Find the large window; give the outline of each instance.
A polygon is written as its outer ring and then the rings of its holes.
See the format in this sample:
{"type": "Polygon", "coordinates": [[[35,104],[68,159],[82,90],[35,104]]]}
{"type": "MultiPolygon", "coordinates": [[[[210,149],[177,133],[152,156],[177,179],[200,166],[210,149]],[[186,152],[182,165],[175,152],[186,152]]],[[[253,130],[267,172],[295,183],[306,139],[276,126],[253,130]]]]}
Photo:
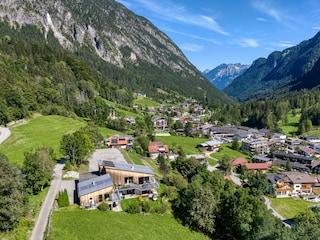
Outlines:
{"type": "Polygon", "coordinates": [[[125,177],[125,184],[128,184],[133,182],[133,177],[125,177]]]}
{"type": "Polygon", "coordinates": [[[141,184],[149,182],[149,177],[140,177],[139,180],[139,184],[141,184]]]}

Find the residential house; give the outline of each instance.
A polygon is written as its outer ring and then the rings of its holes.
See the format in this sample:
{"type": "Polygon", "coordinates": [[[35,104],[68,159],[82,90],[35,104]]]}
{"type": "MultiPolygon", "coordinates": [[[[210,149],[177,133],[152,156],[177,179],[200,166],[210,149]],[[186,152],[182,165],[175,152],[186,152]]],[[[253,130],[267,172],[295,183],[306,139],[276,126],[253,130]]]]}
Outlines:
{"type": "Polygon", "coordinates": [[[114,187],[113,181],[109,174],[102,175],[100,176],[93,173],[83,173],[85,174],[80,174],[79,178],[79,182],[77,185],[77,191],[81,208],[91,208],[96,206],[100,203],[106,200],[109,200],[111,195],[113,194],[113,185],[114,187]],[[86,177],[82,176],[86,175],[86,177]]]}
{"type": "Polygon", "coordinates": [[[252,158],[253,163],[267,163],[267,165],[269,168],[272,167],[272,158],[270,158],[266,156],[260,155],[254,155],[252,158]]]}
{"type": "Polygon", "coordinates": [[[283,173],[273,174],[269,174],[267,175],[268,179],[269,182],[273,183],[276,191],[276,197],[284,197],[295,196],[312,194],[313,190],[313,187],[315,183],[315,179],[308,174],[299,172],[281,172],[283,173]]]}
{"type": "Polygon", "coordinates": [[[202,151],[206,151],[215,152],[219,151],[220,149],[221,142],[216,140],[213,140],[203,143],[197,145],[197,148],[202,151]]]}
{"type": "Polygon", "coordinates": [[[127,149],[127,150],[132,148],[133,144],[134,137],[130,135],[124,136],[115,135],[111,137],[107,139],[106,138],[106,143],[108,147],[112,148],[127,149]]]}
{"type": "Polygon", "coordinates": [[[151,120],[154,124],[154,128],[158,130],[165,130],[167,126],[167,121],[165,117],[157,116],[153,116],[151,119],[151,120]]]}
{"type": "Polygon", "coordinates": [[[240,172],[242,167],[243,166],[247,164],[247,160],[243,158],[236,158],[232,163],[232,167],[236,172],[240,172]]]}
{"type": "Polygon", "coordinates": [[[104,174],[110,175],[114,183],[117,187],[117,191],[119,192],[120,196],[124,196],[129,194],[150,196],[150,194],[156,194],[156,189],[159,188],[159,183],[155,179],[155,174],[152,169],[147,166],[140,165],[136,165],[114,161],[98,160],[99,171],[100,175],[106,175],[104,174]]]}
{"type": "Polygon", "coordinates": [[[169,152],[169,149],[167,145],[163,145],[163,143],[161,142],[151,142],[149,146],[148,147],[149,157],[153,159],[155,159],[159,156],[167,157],[169,152]]]}
{"type": "Polygon", "coordinates": [[[268,167],[267,163],[248,163],[244,166],[246,166],[249,172],[254,172],[254,173],[258,171],[260,171],[265,174],[267,172],[268,168],[268,167]]]}
{"type": "Polygon", "coordinates": [[[248,152],[252,154],[256,154],[263,155],[267,154],[269,152],[268,143],[266,140],[254,139],[252,140],[243,140],[242,143],[242,148],[241,146],[242,151],[248,152]]]}

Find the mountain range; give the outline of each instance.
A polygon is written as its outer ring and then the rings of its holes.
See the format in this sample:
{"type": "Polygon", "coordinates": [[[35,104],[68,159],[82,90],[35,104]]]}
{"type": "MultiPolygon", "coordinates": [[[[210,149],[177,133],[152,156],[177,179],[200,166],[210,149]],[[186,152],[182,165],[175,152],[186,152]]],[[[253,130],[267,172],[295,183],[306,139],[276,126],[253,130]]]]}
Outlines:
{"type": "Polygon", "coordinates": [[[238,63],[235,64],[222,64],[211,70],[205,70],[205,71],[201,73],[216,87],[221,90],[231,84],[233,80],[239,76],[251,66],[238,63]]]}
{"type": "Polygon", "coordinates": [[[319,74],[320,76],[320,33],[317,33],[313,38],[306,40],[295,46],[286,49],[282,51],[274,51],[266,58],[260,58],[254,61],[250,67],[243,74],[238,77],[228,86],[223,91],[227,94],[235,98],[240,101],[267,99],[274,98],[288,94],[289,92],[296,91],[303,89],[310,89],[319,87],[320,81],[319,74]]]}
{"type": "Polygon", "coordinates": [[[142,92],[154,98],[159,98],[165,94],[178,95],[203,101],[205,100],[208,104],[232,103],[233,100],[213,86],[189,61],[171,39],[158,29],[148,20],[135,14],[114,0],[98,0],[94,1],[76,0],[62,0],[58,1],[48,0],[45,4],[39,0],[31,0],[25,1],[11,0],[3,2],[0,9],[1,25],[1,32],[27,42],[35,42],[47,45],[54,48],[61,48],[68,51],[99,72],[107,77],[125,91],[132,92],[142,92]]]}

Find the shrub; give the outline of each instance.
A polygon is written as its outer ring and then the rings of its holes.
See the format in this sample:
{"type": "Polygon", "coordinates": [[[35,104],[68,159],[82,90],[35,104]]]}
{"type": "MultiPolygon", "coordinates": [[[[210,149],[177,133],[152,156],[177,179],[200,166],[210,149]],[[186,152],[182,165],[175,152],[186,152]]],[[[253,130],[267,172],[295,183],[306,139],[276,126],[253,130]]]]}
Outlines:
{"type": "Polygon", "coordinates": [[[139,202],[131,202],[127,207],[126,212],[133,214],[136,214],[141,212],[140,206],[139,202]]]}
{"type": "Polygon", "coordinates": [[[109,206],[108,203],[104,202],[103,202],[99,204],[98,209],[102,211],[106,211],[109,210],[109,206]]]}
{"type": "Polygon", "coordinates": [[[151,207],[149,199],[146,199],[142,204],[142,209],[144,212],[149,213],[151,211],[151,207]]]}

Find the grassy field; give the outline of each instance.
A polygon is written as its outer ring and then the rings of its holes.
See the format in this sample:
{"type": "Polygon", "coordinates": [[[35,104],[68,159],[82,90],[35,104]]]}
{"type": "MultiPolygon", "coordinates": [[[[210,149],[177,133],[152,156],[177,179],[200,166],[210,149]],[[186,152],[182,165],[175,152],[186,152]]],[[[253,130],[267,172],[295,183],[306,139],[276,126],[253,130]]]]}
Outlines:
{"type": "Polygon", "coordinates": [[[170,214],[160,215],[152,215],[130,214],[122,212],[116,212],[108,211],[104,212],[97,210],[86,211],[79,209],[79,206],[75,205],[68,208],[59,210],[54,212],[52,220],[52,235],[50,239],[68,240],[71,239],[76,240],[89,239],[93,240],[97,239],[111,239],[115,240],[119,239],[154,240],[162,240],[171,239],[180,240],[191,239],[199,240],[208,238],[196,232],[191,232],[188,228],[181,225],[170,214]]]}
{"type": "Polygon", "coordinates": [[[301,109],[296,109],[296,114],[294,115],[292,114],[292,110],[290,110],[287,116],[288,118],[288,123],[280,126],[281,130],[282,128],[283,133],[287,135],[287,136],[291,136],[295,135],[298,130],[299,122],[301,114],[301,109]]]}
{"type": "Polygon", "coordinates": [[[249,160],[251,159],[250,156],[247,155],[235,150],[231,149],[231,143],[227,143],[229,144],[221,144],[221,150],[219,152],[213,153],[210,156],[219,160],[223,158],[224,155],[228,155],[231,159],[241,158],[239,157],[249,160]]]}
{"type": "Polygon", "coordinates": [[[196,147],[198,144],[203,143],[209,141],[208,139],[202,138],[183,137],[179,136],[173,136],[163,137],[157,136],[155,141],[159,141],[166,145],[168,145],[169,148],[173,148],[174,144],[176,146],[180,146],[182,147],[185,154],[199,154],[200,152],[196,147]]]}
{"type": "Polygon", "coordinates": [[[71,133],[83,127],[86,123],[83,121],[73,119],[60,116],[41,116],[29,120],[27,124],[22,125],[10,128],[11,132],[11,136],[4,142],[0,146],[0,152],[6,155],[12,163],[17,163],[18,165],[22,165],[24,158],[24,152],[29,151],[38,147],[45,146],[49,146],[53,148],[58,158],[61,157],[60,150],[60,141],[63,135],[67,133],[71,133]]]}
{"type": "Polygon", "coordinates": [[[149,98],[144,98],[140,97],[136,99],[133,102],[134,105],[139,105],[143,107],[144,108],[148,107],[149,106],[157,107],[160,106],[160,103],[153,100],[149,98]]]}
{"type": "Polygon", "coordinates": [[[269,198],[271,201],[271,206],[281,215],[285,218],[288,219],[293,219],[299,213],[304,211],[308,206],[315,205],[315,203],[303,200],[296,200],[292,198],[269,198]]]}

